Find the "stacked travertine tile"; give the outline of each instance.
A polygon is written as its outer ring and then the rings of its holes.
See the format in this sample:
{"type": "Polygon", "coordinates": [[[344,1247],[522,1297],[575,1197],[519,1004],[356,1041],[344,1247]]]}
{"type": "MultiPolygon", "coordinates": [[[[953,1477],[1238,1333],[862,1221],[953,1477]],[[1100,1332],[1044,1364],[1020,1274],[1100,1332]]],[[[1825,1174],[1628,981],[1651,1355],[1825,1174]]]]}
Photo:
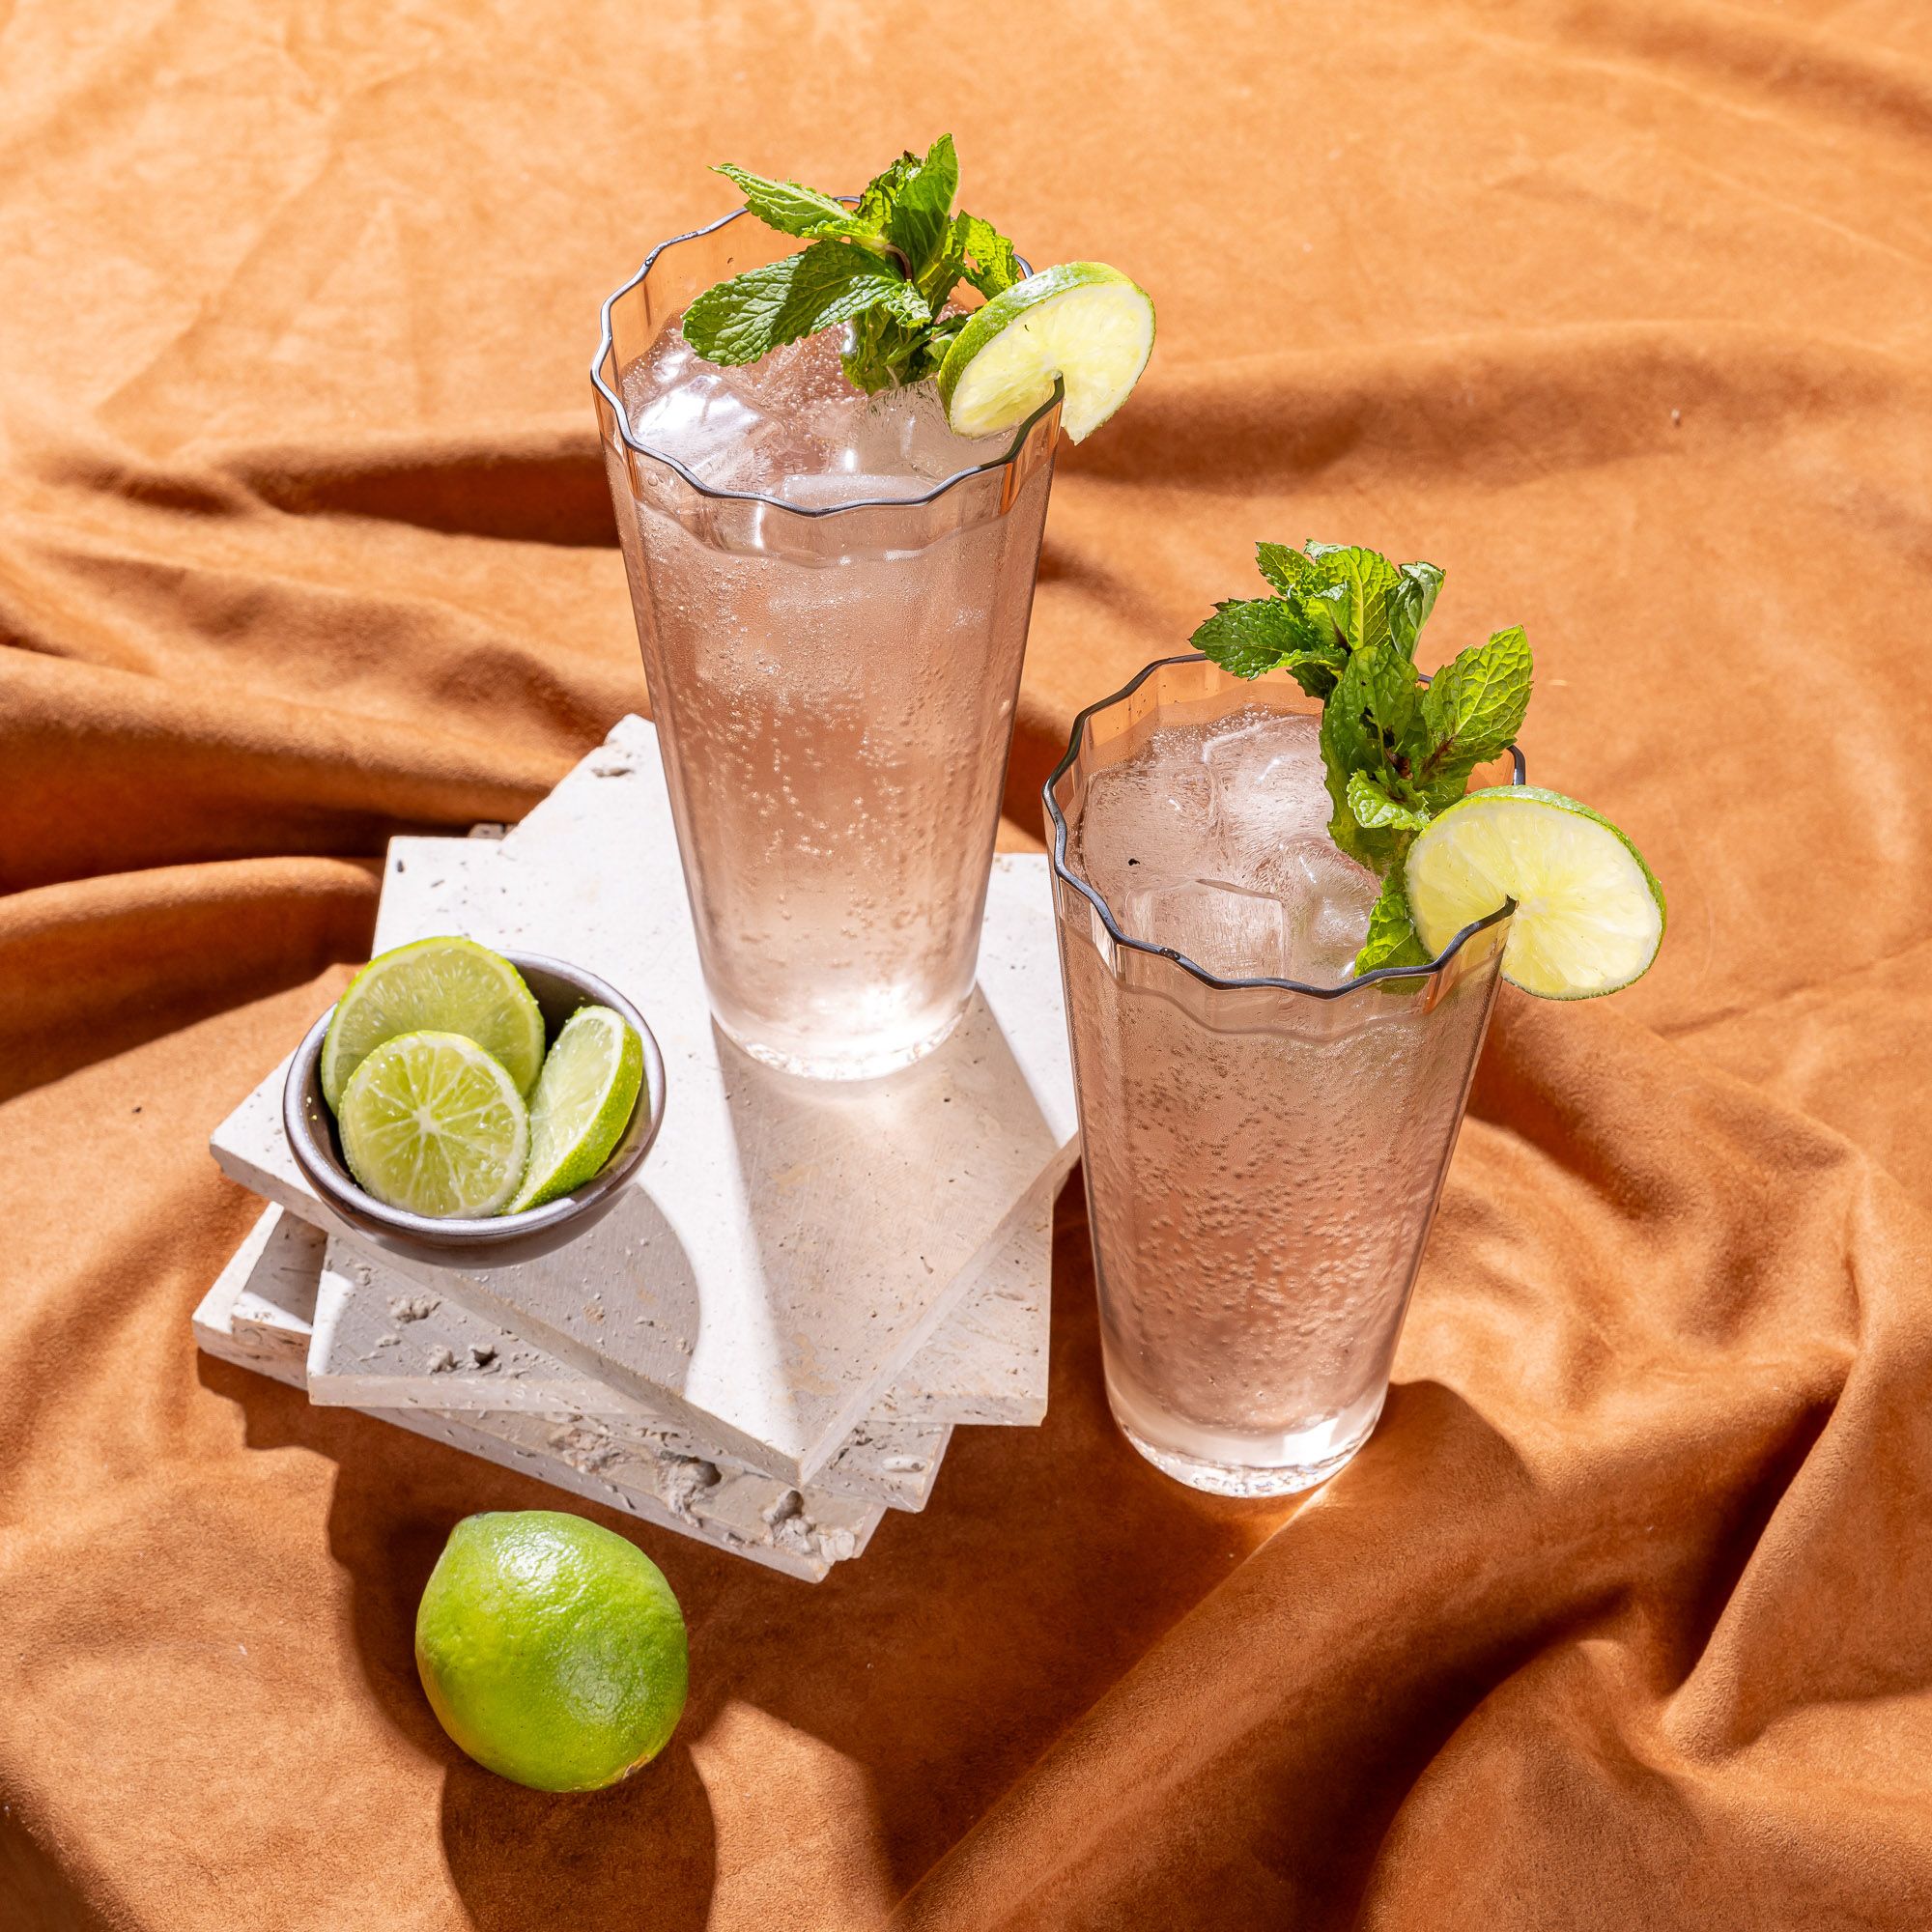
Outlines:
{"type": "Polygon", "coordinates": [[[652,726],[632,718],[507,837],[392,841],[375,950],[442,931],[570,960],[619,985],[648,1017],[667,1061],[668,1105],[660,1140],[615,1210],[578,1241],[533,1264],[442,1268],[385,1255],[334,1217],[300,1179],[279,1127],[279,1066],[217,1130],[211,1145],[222,1168],[271,1204],[195,1315],[205,1350],[303,1387],[315,1403],[351,1406],[784,1571],[814,1579],[862,1551],[887,1508],[923,1507],[955,1424],[1031,1425],[1044,1413],[1052,1203],[1075,1154],[1074,1113],[1044,860],[996,860],[974,1005],[951,1040],[904,1074],[861,1086],[821,1087],[767,1071],[719,1039],[706,1009],[652,726]]]}

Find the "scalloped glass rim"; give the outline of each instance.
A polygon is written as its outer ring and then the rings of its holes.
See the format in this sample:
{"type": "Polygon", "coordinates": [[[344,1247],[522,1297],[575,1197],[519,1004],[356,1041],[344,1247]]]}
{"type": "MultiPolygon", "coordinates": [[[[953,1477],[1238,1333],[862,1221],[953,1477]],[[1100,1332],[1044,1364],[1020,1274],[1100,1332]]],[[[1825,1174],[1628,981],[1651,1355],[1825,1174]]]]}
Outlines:
{"type": "MultiPolygon", "coordinates": [[[[1472,937],[1514,916],[1515,903],[1508,900],[1492,913],[1461,928],[1435,956],[1424,965],[1382,967],[1330,987],[1287,979],[1264,978],[1225,979],[1214,975],[1179,951],[1133,938],[1122,929],[1099,892],[1071,871],[1065,861],[1067,827],[1054,789],[1078,759],[1083,732],[1092,717],[1130,697],[1151,675],[1172,666],[1208,663],[1204,653],[1185,653],[1151,662],[1118,691],[1083,708],[1073,721],[1067,750],[1043,785],[1042,796],[1053,829],[1050,857],[1055,874],[1086,898],[1097,912],[1115,946],[1173,962],[1207,986],[1214,990],[1271,989],[1291,991],[1324,1000],[1338,999],[1380,983],[1421,980],[1438,975],[1472,937]]],[[[1507,746],[1514,767],[1513,784],[1526,783],[1526,764],[1519,746],[1507,746]]]]}
{"type": "MultiPolygon", "coordinates": [[[[601,336],[589,369],[593,385],[609,408],[625,447],[674,471],[693,491],[711,499],[757,503],[796,517],[816,519],[879,508],[905,509],[931,503],[969,479],[1011,467],[1018,460],[1033,430],[1064,401],[1064,384],[1056,377],[1052,396],[1016,427],[1011,440],[1003,455],[956,471],[919,497],[867,498],[814,507],[800,506],[760,493],[726,490],[707,485],[674,456],[640,442],[631,430],[628,408],[604,379],[603,365],[615,353],[611,314],[614,304],[643,281],[660,256],[673,246],[708,236],[750,214],[750,209],[742,207],[706,225],[665,240],[652,248],[636,273],[605,298],[600,307],[601,336]]],[[[1033,271],[1025,257],[1015,256],[1023,276],[1033,271]]],[[[854,207],[858,198],[842,195],[836,198],[854,207]]]]}

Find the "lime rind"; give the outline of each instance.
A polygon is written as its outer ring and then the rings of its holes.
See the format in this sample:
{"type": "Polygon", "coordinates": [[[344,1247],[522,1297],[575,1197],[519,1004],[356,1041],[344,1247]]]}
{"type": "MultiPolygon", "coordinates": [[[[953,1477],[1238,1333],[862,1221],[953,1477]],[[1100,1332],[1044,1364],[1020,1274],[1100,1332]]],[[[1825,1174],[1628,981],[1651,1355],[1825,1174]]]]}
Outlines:
{"type": "Polygon", "coordinates": [[[419,1031],[444,1031],[472,1038],[502,1065],[525,1095],[537,1080],[545,1056],[545,1029],[539,1006],[511,962],[466,937],[440,936],[416,941],[383,953],[358,972],[337,1004],[324,1044],[319,1069],[326,1101],[338,1113],[350,1080],[364,1058],[390,1038],[419,1031]]]}
{"type": "Polygon", "coordinates": [[[1463,927],[1513,898],[1518,904],[1500,968],[1507,980],[1539,997],[1569,1000],[1603,996],[1632,984],[1650,968],[1662,944],[1667,914],[1663,891],[1634,843],[1614,825],[1578,802],[1537,786],[1503,786],[1470,793],[1438,815],[1417,838],[1406,861],[1407,895],[1419,941],[1435,954],[1463,927]]]}
{"type": "Polygon", "coordinates": [[[423,1590],[415,1618],[414,1654],[419,1679],[436,1718],[454,1744],[484,1768],[534,1790],[563,1792],[604,1789],[660,1754],[673,1735],[687,1702],[690,1642],[678,1599],[661,1571],[629,1540],[575,1515],[546,1511],[475,1515],[457,1523],[423,1590]]]}
{"type": "Polygon", "coordinates": [[[938,375],[939,394],[954,433],[979,438],[1013,428],[1049,400],[1057,378],[1065,386],[1060,425],[1076,444],[1113,414],[1135,386],[1151,353],[1156,326],[1151,298],[1124,274],[1100,263],[1063,264],[1026,278],[976,309],[950,348],[938,375]]]}
{"type": "Polygon", "coordinates": [[[361,1189],[386,1206],[433,1218],[494,1216],[513,1198],[526,1173],[530,1146],[529,1113],[510,1073],[476,1041],[455,1033],[421,1031],[388,1038],[361,1061],[344,1091],[337,1127],[345,1160],[361,1189]]]}
{"type": "Polygon", "coordinates": [[[573,1014],[551,1048],[530,1098],[530,1151],[524,1179],[504,1212],[518,1212],[565,1196],[600,1172],[627,1129],[644,1083],[641,1037],[618,1013],[605,1007],[587,1007],[573,1014]]]}

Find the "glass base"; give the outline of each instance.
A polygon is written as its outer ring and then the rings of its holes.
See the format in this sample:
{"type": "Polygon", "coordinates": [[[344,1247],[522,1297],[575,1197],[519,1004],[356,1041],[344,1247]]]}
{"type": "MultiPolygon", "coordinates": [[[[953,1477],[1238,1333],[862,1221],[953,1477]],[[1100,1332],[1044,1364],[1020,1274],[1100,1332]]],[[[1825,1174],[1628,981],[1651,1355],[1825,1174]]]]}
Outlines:
{"type": "Polygon", "coordinates": [[[1366,1435],[1345,1450],[1318,1463],[1271,1467],[1258,1467],[1208,1462],[1179,1452],[1158,1449],[1122,1424],[1122,1433],[1137,1451],[1163,1473],[1194,1489],[1221,1496],[1259,1497],[1294,1493],[1324,1482],[1353,1459],[1367,1438],[1366,1435]]]}
{"type": "Polygon", "coordinates": [[[862,1043],[858,1049],[838,1053],[801,1052],[783,1049],[738,1033],[713,1010],[713,1017],[719,1031],[751,1058],[767,1066],[795,1077],[818,1081],[852,1082],[881,1078],[905,1068],[938,1048],[954,1032],[966,1010],[964,1003],[937,1028],[909,1039],[896,1039],[883,1046],[862,1043]]]}
{"type": "MultiPolygon", "coordinates": [[[[1381,1411],[1386,1391],[1351,1406],[1352,1411],[1304,1430],[1265,1438],[1265,1460],[1256,1454],[1264,1444],[1245,1442],[1223,1432],[1185,1430],[1197,1439],[1198,1450],[1183,1449],[1171,1439],[1157,1443],[1131,1421],[1111,1376],[1107,1391],[1113,1417],[1134,1448],[1163,1473],[1187,1486],[1209,1493],[1236,1497],[1277,1496],[1301,1492],[1324,1482],[1350,1462],[1372,1435],[1381,1411]]],[[[1179,1434],[1172,1417],[1163,1435],[1179,1434]]]]}

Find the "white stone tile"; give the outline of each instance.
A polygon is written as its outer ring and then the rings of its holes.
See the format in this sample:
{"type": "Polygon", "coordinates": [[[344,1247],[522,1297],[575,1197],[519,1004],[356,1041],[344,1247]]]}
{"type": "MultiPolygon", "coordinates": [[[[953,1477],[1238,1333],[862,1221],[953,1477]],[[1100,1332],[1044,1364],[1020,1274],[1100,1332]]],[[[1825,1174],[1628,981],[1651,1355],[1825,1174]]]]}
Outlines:
{"type": "MultiPolygon", "coordinates": [[[[390,1270],[382,1252],[363,1244],[358,1253],[346,1239],[335,1246],[355,1264],[351,1272],[377,1292],[344,1298],[321,1333],[308,1371],[314,1400],[330,1406],[414,1406],[441,1407],[663,1417],[642,1401],[600,1381],[390,1270]]],[[[1044,1413],[1053,1205],[1045,1191],[1031,1214],[967,1287],[956,1309],[887,1389],[862,1429],[911,1418],[942,1423],[1036,1425],[1044,1413]]]]}
{"type": "MultiPolygon", "coordinates": [[[[867,1423],[907,1419],[952,1424],[1033,1426],[1046,1410],[1053,1203],[1060,1183],[1057,1179],[1039,1189],[1024,1221],[969,1285],[954,1311],[878,1399],[867,1423]]],[[[296,1170],[279,1131],[280,1068],[224,1122],[215,1139],[217,1158],[232,1177],[374,1261],[387,1261],[326,1209],[296,1170]]],[[[554,1412],[565,1388],[584,1395],[580,1413],[627,1413],[645,1405],[513,1338],[525,1377],[505,1378],[503,1408],[554,1412]],[[563,1380],[547,1384],[536,1369],[545,1364],[563,1380]]],[[[336,1379],[360,1374],[376,1337],[358,1323],[346,1335],[343,1352],[332,1353],[313,1392],[318,1402],[350,1406],[378,1406],[415,1396],[408,1366],[379,1372],[391,1386],[381,1396],[336,1379]]],[[[409,1290],[438,1295],[442,1284],[404,1276],[409,1290]]],[[[459,1409],[472,1406],[466,1393],[446,1406],[459,1409]]],[[[469,1385],[460,1360],[455,1375],[459,1387],[469,1385]]]]}
{"type": "MultiPolygon", "coordinates": [[[[648,1406],[564,1365],[340,1240],[327,1241],[319,1287],[309,1286],[315,1306],[314,1334],[307,1354],[309,1395],[317,1404],[372,1409],[428,1409],[458,1416],[473,1412],[535,1415],[625,1440],[640,1435],[672,1456],[704,1459],[737,1474],[744,1467],[666,1420],[648,1406]]],[[[951,1425],[922,1419],[867,1419],[813,1480],[813,1492],[873,1499],[909,1511],[924,1507],[950,1436],[951,1425]]]]}
{"type": "MultiPolygon", "coordinates": [[[[1044,859],[1004,857],[994,865],[980,982],[971,1013],[942,1049],[893,1080],[844,1088],[794,1081],[756,1065],[719,1040],[709,1023],[651,727],[633,719],[586,765],[604,764],[549,816],[494,845],[483,841],[416,870],[404,841],[386,878],[378,949],[436,930],[463,930],[487,943],[552,952],[606,974],[644,1009],[666,1052],[670,1108],[659,1144],[614,1214],[560,1254],[516,1267],[397,1268],[575,1366],[638,1397],[728,1455],[796,1486],[823,1468],[1015,1231],[1033,1224],[1041,1191],[1057,1184],[1074,1158],[1074,1116],[1044,859]]],[[[254,1096],[214,1138],[225,1167],[268,1197],[296,1205],[260,1126],[275,1113],[271,1094],[254,1096]]]]}
{"type": "Polygon", "coordinates": [[[958,1306],[879,1399],[872,1413],[879,1419],[930,1417],[960,1425],[1037,1426],[1047,1408],[1053,1214],[1060,1182],[1058,1177],[1035,1198],[1024,1237],[1011,1240],[991,1258],[958,1306]]]}
{"type": "MultiPolygon", "coordinates": [[[[270,1292],[267,1278],[257,1288],[255,1278],[265,1253],[282,1231],[292,1226],[308,1237],[301,1245],[313,1249],[318,1275],[322,1257],[319,1236],[273,1205],[264,1212],[195,1310],[190,1321],[197,1345],[208,1354],[298,1388],[304,1387],[308,1325],[277,1311],[270,1293],[288,1291],[290,1270],[283,1256],[274,1266],[274,1290],[270,1292]],[[254,1319],[239,1332],[233,1324],[237,1304],[247,1295],[254,1319]]],[[[317,1284],[311,1278],[306,1292],[312,1303],[317,1284]]]]}
{"type": "MultiPolygon", "coordinates": [[[[364,1412],[687,1536],[807,1580],[820,1580],[836,1562],[860,1554],[885,1512],[877,1501],[797,1489],[748,1472],[721,1469],[702,1457],[678,1454],[643,1431],[616,1432],[601,1421],[477,1412],[456,1415],[419,1409],[364,1412]]],[[[297,1309],[318,1303],[324,1256],[317,1236],[278,1208],[270,1206],[196,1309],[191,1326],[205,1352],[300,1388],[312,1335],[310,1319],[297,1309]],[[302,1257],[313,1256],[316,1273],[303,1280],[302,1257]],[[239,1327],[235,1314],[245,1302],[253,1317],[239,1327]]]]}
{"type": "Polygon", "coordinates": [[[682,1457],[588,1418],[563,1422],[528,1415],[444,1414],[391,1410],[368,1412],[589,1498],[808,1580],[822,1580],[836,1563],[860,1555],[886,1512],[878,1502],[793,1488],[763,1476],[722,1470],[704,1459],[682,1457]]]}
{"type": "Polygon", "coordinates": [[[229,1314],[231,1333],[266,1352],[277,1352],[305,1367],[310,1343],[305,1323],[312,1315],[317,1289],[317,1271],[325,1239],[318,1231],[293,1215],[282,1214],[253,1278],[269,1277],[262,1287],[244,1287],[229,1314]]]}

